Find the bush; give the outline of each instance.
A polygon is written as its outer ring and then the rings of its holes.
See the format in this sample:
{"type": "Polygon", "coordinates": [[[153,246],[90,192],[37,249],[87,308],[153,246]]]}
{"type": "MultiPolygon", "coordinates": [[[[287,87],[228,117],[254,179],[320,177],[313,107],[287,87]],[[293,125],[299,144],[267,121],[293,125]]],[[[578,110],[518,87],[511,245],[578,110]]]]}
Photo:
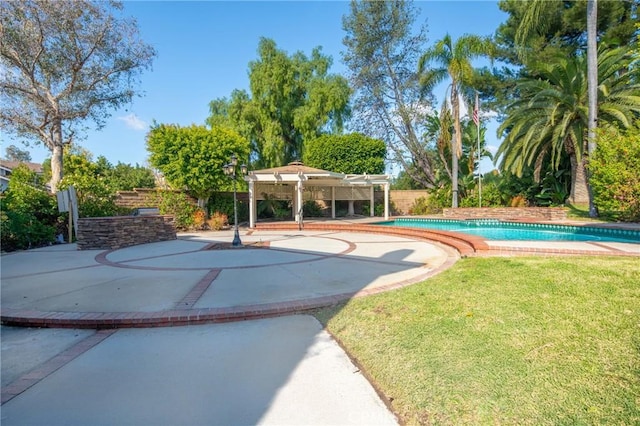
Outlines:
{"type": "Polygon", "coordinates": [[[452,192],[450,187],[446,186],[437,189],[430,192],[428,197],[420,197],[415,200],[408,213],[411,215],[418,215],[437,214],[442,213],[443,208],[448,207],[451,205],[452,192]]]}
{"type": "MultiPolygon", "coordinates": [[[[382,203],[378,203],[374,204],[374,216],[376,216],[380,217],[384,216],[384,204],[382,203]]],[[[368,204],[363,204],[362,209],[362,213],[365,217],[370,215],[370,205],[368,204]]],[[[391,213],[395,212],[396,210],[394,203],[390,201],[390,205],[389,208],[391,213]]]]}
{"type": "Polygon", "coordinates": [[[589,161],[590,183],[594,196],[594,202],[601,212],[614,219],[624,221],[640,221],[640,129],[636,129],[622,132],[615,128],[603,128],[598,131],[596,153],[589,161]]]}
{"type": "Polygon", "coordinates": [[[184,193],[172,191],[158,191],[150,197],[150,201],[157,206],[161,214],[171,215],[174,217],[176,229],[181,230],[185,230],[192,229],[195,224],[194,218],[195,214],[198,209],[191,199],[184,193]]]}
{"type": "MultiPolygon", "coordinates": [[[[490,183],[486,185],[483,185],[482,192],[482,207],[499,207],[504,206],[502,199],[503,195],[496,184],[490,183]]],[[[479,195],[477,190],[468,192],[466,197],[461,200],[460,205],[462,207],[478,207],[479,203],[479,195]]],[[[521,198],[522,202],[524,203],[524,198],[521,198]]]]}
{"type": "Polygon", "coordinates": [[[54,242],[56,227],[39,221],[34,214],[24,212],[4,211],[0,213],[1,227],[1,243],[3,251],[12,251],[22,249],[28,249],[48,245],[54,242]]]}
{"type": "MultiPolygon", "coordinates": [[[[227,218],[234,218],[233,199],[233,194],[221,193],[215,193],[210,197],[207,205],[207,209],[210,215],[216,212],[226,215],[227,218]]],[[[245,222],[249,220],[249,207],[247,203],[238,201],[237,205],[238,213],[238,222],[245,222]]]]}
{"type": "Polygon", "coordinates": [[[323,217],[323,211],[322,207],[319,203],[314,200],[308,200],[303,203],[303,217],[323,217]]]}
{"type": "Polygon", "coordinates": [[[285,219],[291,217],[291,212],[290,205],[289,201],[285,200],[279,200],[273,197],[264,194],[264,199],[259,201],[257,207],[257,214],[258,218],[266,218],[285,219]]]}
{"type": "Polygon", "coordinates": [[[56,227],[60,215],[57,210],[57,201],[44,187],[39,176],[25,166],[21,165],[13,170],[11,179],[7,190],[0,200],[1,222],[1,241],[2,249],[6,251],[25,249],[47,245],[54,242],[56,227]]]}
{"type": "Polygon", "coordinates": [[[215,212],[206,222],[210,230],[219,230],[223,229],[228,226],[228,218],[226,214],[218,212],[215,212]]]}
{"type": "Polygon", "coordinates": [[[207,216],[204,210],[200,208],[197,208],[193,215],[193,227],[198,230],[199,230],[203,229],[206,222],[206,216],[207,216]]]}

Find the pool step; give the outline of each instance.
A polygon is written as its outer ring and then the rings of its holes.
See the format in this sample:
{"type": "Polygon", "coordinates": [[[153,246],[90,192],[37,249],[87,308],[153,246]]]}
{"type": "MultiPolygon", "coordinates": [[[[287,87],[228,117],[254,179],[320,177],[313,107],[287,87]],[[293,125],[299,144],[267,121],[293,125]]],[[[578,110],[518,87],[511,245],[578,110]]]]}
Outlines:
{"type": "MultiPolygon", "coordinates": [[[[376,225],[359,224],[340,222],[313,222],[304,225],[304,230],[336,231],[343,232],[358,232],[399,236],[437,242],[453,248],[463,257],[472,256],[481,251],[488,251],[490,248],[482,238],[467,235],[463,236],[456,233],[444,231],[405,227],[388,227],[376,225]]],[[[256,230],[299,230],[298,224],[290,222],[274,222],[272,223],[266,223],[256,224],[256,230]]]]}

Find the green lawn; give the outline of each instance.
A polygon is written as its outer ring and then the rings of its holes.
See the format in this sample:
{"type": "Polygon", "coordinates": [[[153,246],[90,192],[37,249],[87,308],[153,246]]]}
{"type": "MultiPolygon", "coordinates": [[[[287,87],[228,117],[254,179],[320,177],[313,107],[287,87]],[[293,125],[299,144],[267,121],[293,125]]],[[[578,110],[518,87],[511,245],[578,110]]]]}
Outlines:
{"type": "Polygon", "coordinates": [[[407,424],[615,424],[640,425],[640,260],[636,258],[592,257],[517,257],[513,258],[470,258],[460,260],[454,267],[424,282],[393,292],[352,300],[347,303],[319,311],[317,316],[389,399],[395,412],[407,424]]]}

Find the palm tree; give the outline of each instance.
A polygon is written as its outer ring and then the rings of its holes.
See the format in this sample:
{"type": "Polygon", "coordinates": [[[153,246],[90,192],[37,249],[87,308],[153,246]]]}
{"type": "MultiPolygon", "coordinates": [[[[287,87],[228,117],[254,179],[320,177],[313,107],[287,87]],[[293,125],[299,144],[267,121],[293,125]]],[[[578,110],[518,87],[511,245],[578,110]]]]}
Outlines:
{"type": "MultiPolygon", "coordinates": [[[[537,178],[546,159],[550,160],[553,167],[557,169],[563,154],[568,155],[571,161],[571,187],[570,202],[584,203],[589,201],[585,163],[588,141],[588,123],[587,68],[585,55],[571,58],[559,57],[554,64],[538,64],[535,68],[537,78],[525,77],[518,82],[516,89],[519,93],[519,99],[507,107],[509,114],[498,130],[499,134],[507,134],[496,155],[502,159],[500,167],[521,176],[525,167],[534,167],[537,178]]],[[[599,53],[599,97],[600,123],[616,123],[625,128],[632,126],[640,113],[640,84],[632,80],[631,73],[626,72],[631,60],[628,49],[621,48],[599,53]]]]}
{"type": "MultiPolygon", "coordinates": [[[[587,59],[588,113],[588,155],[594,155],[596,148],[595,134],[598,120],[598,113],[597,109],[598,101],[598,69],[597,46],[597,0],[587,0],[587,59]]],[[[536,28],[545,27],[541,15],[544,6],[545,0],[531,0],[528,8],[519,26],[515,41],[519,48],[518,50],[521,57],[525,55],[524,43],[536,28]]],[[[590,187],[587,179],[587,184],[589,208],[589,213],[591,217],[597,217],[597,211],[593,202],[593,198],[590,187]]]]}
{"type": "MultiPolygon", "coordinates": [[[[596,148],[596,134],[598,115],[597,105],[598,103],[598,63],[597,52],[597,0],[588,0],[587,5],[587,58],[588,98],[588,104],[589,108],[588,121],[588,153],[591,157],[595,152],[596,148]]],[[[594,202],[591,188],[587,175],[587,184],[589,199],[589,213],[590,217],[596,217],[598,214],[594,202]]]]}
{"type": "Polygon", "coordinates": [[[467,92],[471,91],[470,85],[475,71],[471,64],[471,60],[478,57],[491,55],[493,46],[488,39],[472,35],[464,35],[453,44],[450,34],[446,34],[443,39],[438,41],[421,56],[419,64],[420,83],[424,92],[429,92],[437,85],[449,77],[450,81],[449,89],[455,137],[452,141],[452,183],[453,191],[452,207],[458,207],[458,160],[462,153],[462,135],[460,123],[460,98],[467,92]],[[426,69],[434,63],[440,67],[426,69]]]}

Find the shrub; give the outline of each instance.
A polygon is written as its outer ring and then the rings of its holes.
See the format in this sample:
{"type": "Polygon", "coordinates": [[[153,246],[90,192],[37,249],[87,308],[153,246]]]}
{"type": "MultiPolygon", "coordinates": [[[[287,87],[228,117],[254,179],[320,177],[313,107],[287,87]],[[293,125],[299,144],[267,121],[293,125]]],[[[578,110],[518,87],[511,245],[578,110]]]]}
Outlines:
{"type": "MultiPolygon", "coordinates": [[[[382,203],[375,203],[374,206],[374,216],[376,216],[380,217],[384,216],[384,204],[382,203]]],[[[368,204],[363,204],[362,209],[362,213],[365,217],[370,215],[370,205],[368,204]]],[[[397,211],[395,204],[391,201],[390,202],[389,209],[392,214],[397,211]]]]}
{"type": "Polygon", "coordinates": [[[150,197],[150,201],[157,205],[161,214],[171,215],[174,217],[176,229],[181,230],[186,230],[191,229],[194,225],[194,217],[195,213],[198,209],[191,199],[184,193],[172,191],[158,191],[150,197]]]}
{"type": "MultiPolygon", "coordinates": [[[[497,185],[493,183],[483,185],[482,192],[482,207],[497,207],[504,206],[502,199],[503,195],[500,191],[497,185]]],[[[467,196],[462,199],[460,203],[461,207],[479,207],[479,195],[477,190],[467,192],[467,196]]],[[[526,201],[523,197],[518,198],[524,203],[526,201]]]]}
{"type": "Polygon", "coordinates": [[[56,199],[45,189],[39,176],[22,164],[13,170],[11,179],[7,190],[0,200],[1,222],[1,239],[2,249],[6,251],[31,248],[51,244],[54,240],[59,215],[56,205],[56,199]]]}
{"type": "Polygon", "coordinates": [[[206,222],[209,229],[212,230],[219,230],[223,229],[228,226],[228,217],[225,213],[215,212],[206,222]]]}
{"type": "MultiPolygon", "coordinates": [[[[233,201],[233,194],[223,193],[214,193],[209,199],[207,206],[207,209],[210,214],[217,212],[224,214],[228,218],[234,218],[233,201]]],[[[238,200],[237,206],[238,212],[238,222],[246,222],[249,218],[249,207],[247,203],[238,200]]]]}
{"type": "Polygon", "coordinates": [[[617,220],[626,221],[640,221],[640,159],[640,128],[623,132],[615,128],[599,129],[597,140],[597,148],[595,154],[589,161],[590,184],[593,191],[595,204],[605,215],[617,220]]]}
{"type": "Polygon", "coordinates": [[[303,217],[323,217],[323,211],[322,207],[319,203],[314,200],[308,200],[303,203],[303,217]]]}
{"type": "Polygon", "coordinates": [[[206,214],[204,210],[200,208],[196,209],[196,210],[193,215],[193,227],[196,229],[203,229],[206,221],[206,214]]]}
{"type": "Polygon", "coordinates": [[[54,242],[56,227],[39,221],[34,214],[24,212],[8,211],[4,211],[0,213],[1,227],[1,240],[2,250],[7,251],[12,251],[22,249],[28,249],[42,246],[50,244],[54,242]]]}
{"type": "Polygon", "coordinates": [[[430,192],[428,197],[420,197],[415,200],[408,213],[411,215],[418,215],[437,214],[442,213],[443,208],[450,206],[452,197],[451,188],[447,186],[439,188],[430,192]]]}

